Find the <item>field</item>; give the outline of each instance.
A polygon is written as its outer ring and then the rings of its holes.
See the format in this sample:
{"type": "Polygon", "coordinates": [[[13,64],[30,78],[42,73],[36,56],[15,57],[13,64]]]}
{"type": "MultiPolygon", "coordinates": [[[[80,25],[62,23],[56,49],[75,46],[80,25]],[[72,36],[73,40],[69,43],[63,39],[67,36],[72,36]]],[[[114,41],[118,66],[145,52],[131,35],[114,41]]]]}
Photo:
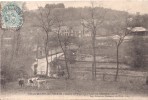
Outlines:
{"type": "Polygon", "coordinates": [[[21,94],[31,95],[36,94],[54,94],[59,93],[73,95],[71,94],[75,94],[86,95],[84,94],[90,95],[90,94],[92,95],[97,93],[97,95],[104,96],[116,96],[120,97],[122,96],[126,96],[130,97],[137,96],[147,97],[148,95],[148,86],[146,86],[143,80],[143,79],[136,80],[131,82],[129,80],[123,81],[113,82],[115,81],[103,81],[99,80],[95,81],[89,80],[73,80],[55,79],[49,79],[46,85],[46,89],[45,87],[41,87],[40,89],[37,89],[37,87],[26,87],[28,86],[22,87],[24,88],[19,87],[17,82],[14,82],[8,83],[6,88],[4,89],[2,89],[2,95],[4,96],[10,94],[8,95],[21,94]],[[142,81],[139,81],[140,80],[142,81]]]}
{"type": "MultiPolygon", "coordinates": [[[[114,81],[114,77],[116,65],[114,64],[98,64],[98,67],[96,68],[111,68],[109,69],[98,69],[97,74],[97,80],[93,81],[92,79],[91,81],[91,63],[88,63],[78,62],[74,64],[70,64],[71,78],[70,80],[63,79],[65,78],[55,79],[48,79],[46,84],[42,85],[41,88],[24,86],[23,88],[19,87],[17,82],[13,82],[7,83],[6,88],[2,89],[2,95],[4,96],[10,94],[8,95],[19,94],[33,95],[38,94],[57,94],[78,95],[76,94],[83,95],[92,95],[96,94],[100,96],[112,96],[123,97],[123,96],[127,97],[139,96],[144,97],[148,97],[148,85],[145,84],[146,78],[146,72],[134,71],[134,72],[131,70],[120,70],[118,80],[117,82],[114,81]],[[103,80],[103,75],[105,75],[104,79],[103,80]]],[[[129,68],[128,66],[124,65],[120,65],[120,68],[129,68]]]]}

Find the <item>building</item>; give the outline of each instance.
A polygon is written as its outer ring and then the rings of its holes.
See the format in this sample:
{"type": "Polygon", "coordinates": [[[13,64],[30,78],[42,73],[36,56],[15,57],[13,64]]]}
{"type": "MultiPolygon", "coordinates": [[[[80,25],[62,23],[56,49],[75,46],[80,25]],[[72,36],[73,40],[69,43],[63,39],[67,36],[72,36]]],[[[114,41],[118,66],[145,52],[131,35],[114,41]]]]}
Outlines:
{"type": "Polygon", "coordinates": [[[131,36],[135,35],[142,36],[146,36],[148,34],[148,30],[146,28],[142,27],[135,27],[131,28],[128,28],[128,29],[130,32],[129,36],[130,35],[131,36]]]}
{"type": "MultiPolygon", "coordinates": [[[[80,37],[87,37],[91,36],[89,31],[81,25],[77,26],[71,27],[66,26],[62,26],[59,33],[62,35],[70,36],[82,38],[80,37]]],[[[58,31],[58,29],[54,28],[53,31],[57,33],[58,31]]]]}

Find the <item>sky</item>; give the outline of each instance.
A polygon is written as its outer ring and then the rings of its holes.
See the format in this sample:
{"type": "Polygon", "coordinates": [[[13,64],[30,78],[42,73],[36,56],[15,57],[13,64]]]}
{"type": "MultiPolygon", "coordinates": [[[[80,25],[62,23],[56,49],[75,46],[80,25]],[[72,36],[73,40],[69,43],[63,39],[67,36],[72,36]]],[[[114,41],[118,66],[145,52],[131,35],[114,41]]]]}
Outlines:
{"type": "MultiPolygon", "coordinates": [[[[148,0],[96,0],[95,2],[95,6],[103,6],[105,8],[109,8],[117,10],[126,11],[130,12],[131,13],[141,12],[139,13],[143,14],[148,14],[148,0]]],[[[93,1],[91,0],[63,0],[65,1],[61,0],[54,0],[54,1],[52,0],[48,1],[50,0],[47,0],[43,1],[26,1],[26,5],[29,10],[34,10],[38,8],[38,6],[42,6],[43,7],[47,4],[60,3],[64,3],[65,7],[81,7],[90,6],[90,1],[93,1]]]]}

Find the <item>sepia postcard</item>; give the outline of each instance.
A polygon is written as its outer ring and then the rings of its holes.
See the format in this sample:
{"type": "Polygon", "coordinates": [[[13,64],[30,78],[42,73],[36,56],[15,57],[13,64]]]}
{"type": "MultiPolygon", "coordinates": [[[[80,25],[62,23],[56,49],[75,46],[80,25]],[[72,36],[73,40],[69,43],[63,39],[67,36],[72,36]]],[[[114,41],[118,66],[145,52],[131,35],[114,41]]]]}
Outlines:
{"type": "Polygon", "coordinates": [[[148,0],[49,0],[41,1],[36,0],[6,1],[0,0],[0,94],[0,100],[115,100],[148,100],[148,0]]]}

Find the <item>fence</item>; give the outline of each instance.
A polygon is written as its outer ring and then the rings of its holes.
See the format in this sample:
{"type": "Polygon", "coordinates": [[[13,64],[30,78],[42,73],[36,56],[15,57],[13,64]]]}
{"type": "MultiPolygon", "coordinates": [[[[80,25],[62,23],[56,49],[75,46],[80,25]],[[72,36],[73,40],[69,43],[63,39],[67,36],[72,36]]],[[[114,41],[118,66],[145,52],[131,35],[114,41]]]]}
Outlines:
{"type": "MultiPolygon", "coordinates": [[[[89,61],[78,61],[74,64],[70,64],[69,66],[70,72],[72,78],[88,79],[92,79],[92,71],[91,62],[89,61]]],[[[99,79],[104,80],[114,80],[116,73],[116,63],[112,63],[104,62],[106,63],[100,62],[102,63],[97,62],[98,65],[97,64],[96,72],[97,70],[96,76],[99,81],[99,79]],[[105,66],[108,66],[106,67],[100,67],[99,65],[101,64],[105,66]],[[114,67],[110,67],[111,64],[114,64],[114,67]]],[[[135,71],[134,69],[130,68],[125,68],[121,66],[120,66],[119,70],[118,79],[132,78],[130,79],[137,78],[146,79],[146,77],[148,74],[148,72],[144,71],[135,71]]],[[[44,74],[46,73],[44,71],[41,71],[37,73],[44,74]]],[[[65,60],[59,60],[63,62],[65,60]]],[[[66,69],[65,70],[66,72],[66,69]]]]}
{"type": "MultiPolygon", "coordinates": [[[[134,71],[132,69],[122,68],[120,69],[119,70],[118,79],[122,80],[123,79],[137,79],[135,78],[139,79],[137,78],[144,80],[146,79],[147,73],[148,72],[144,72],[134,71]]],[[[114,80],[114,79],[116,75],[116,69],[114,68],[97,68],[96,77],[98,81],[100,79],[104,81],[105,80],[114,80]]],[[[75,76],[75,78],[87,79],[91,79],[92,77],[92,73],[90,68],[84,68],[87,70],[83,70],[83,66],[82,69],[80,67],[79,70],[75,71],[77,70],[73,70],[73,68],[70,69],[74,71],[73,72],[75,76]]]]}
{"type": "MultiPolygon", "coordinates": [[[[75,78],[87,79],[91,79],[92,77],[92,67],[90,61],[89,62],[85,61],[86,62],[82,61],[83,62],[79,61],[77,62],[75,62],[77,63],[69,66],[71,71],[71,73],[74,73],[71,76],[75,78]]],[[[114,80],[114,79],[116,75],[116,63],[109,63],[105,62],[105,63],[100,62],[102,63],[97,62],[96,75],[97,79],[105,80],[106,79],[114,80]],[[99,65],[104,65],[104,67],[100,67],[99,65]],[[112,64],[115,66],[111,67],[109,66],[112,66],[112,64]]],[[[132,68],[127,68],[123,66],[120,65],[119,70],[118,79],[122,79],[120,80],[127,78],[132,79],[136,78],[135,79],[137,78],[145,80],[147,75],[148,75],[148,72],[146,71],[137,71],[132,68]]],[[[123,63],[122,65],[124,65],[123,63]]]]}

